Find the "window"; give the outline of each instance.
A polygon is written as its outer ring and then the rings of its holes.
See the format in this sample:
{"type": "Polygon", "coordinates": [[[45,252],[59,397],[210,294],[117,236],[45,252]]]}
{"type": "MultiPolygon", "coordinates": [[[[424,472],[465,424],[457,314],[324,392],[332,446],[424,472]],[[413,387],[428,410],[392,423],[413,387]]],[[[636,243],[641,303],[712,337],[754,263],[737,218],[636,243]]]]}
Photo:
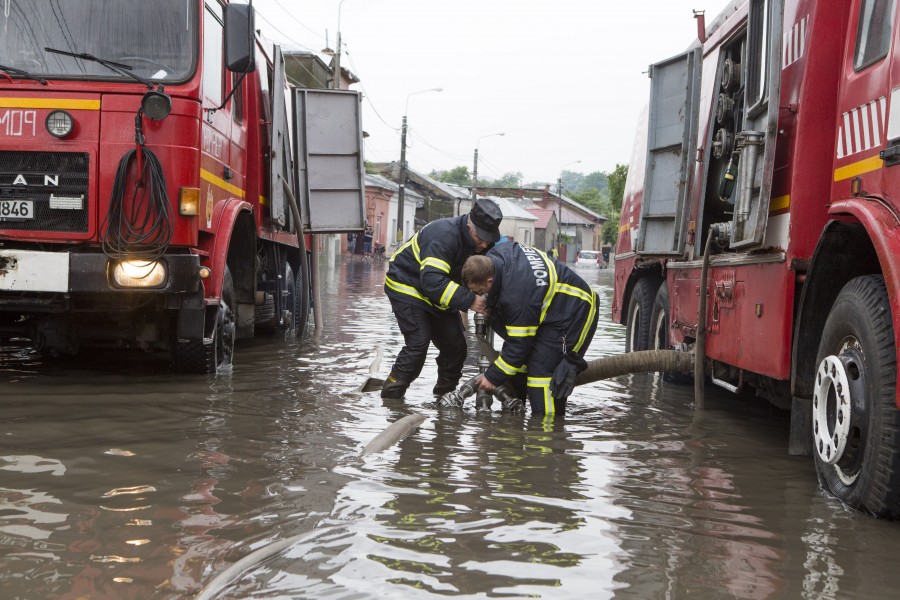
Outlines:
{"type": "Polygon", "coordinates": [[[222,10],[220,4],[207,5],[204,15],[203,48],[203,94],[215,108],[222,105],[223,97],[223,35],[222,10]]]}
{"type": "Polygon", "coordinates": [[[891,29],[895,4],[895,0],[863,0],[861,5],[857,35],[857,42],[854,60],[854,69],[860,70],[876,62],[887,54],[891,39],[891,29]]]}
{"type": "Polygon", "coordinates": [[[750,9],[749,40],[749,63],[747,85],[747,101],[751,110],[765,101],[768,95],[767,84],[767,72],[769,45],[768,0],[759,0],[752,3],[750,9]]]}

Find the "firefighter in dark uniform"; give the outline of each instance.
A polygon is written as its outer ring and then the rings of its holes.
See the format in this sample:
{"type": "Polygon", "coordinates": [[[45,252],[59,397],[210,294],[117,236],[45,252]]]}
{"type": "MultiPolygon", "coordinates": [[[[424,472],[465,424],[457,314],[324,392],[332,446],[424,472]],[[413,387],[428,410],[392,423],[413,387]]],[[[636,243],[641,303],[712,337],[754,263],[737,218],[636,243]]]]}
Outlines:
{"type": "Polygon", "coordinates": [[[515,377],[526,377],[528,399],[534,414],[563,412],[567,398],[572,392],[577,374],[588,366],[583,358],[596,330],[598,315],[596,294],[585,281],[565,265],[541,251],[512,242],[498,245],[483,256],[474,256],[468,259],[462,271],[463,282],[474,293],[487,295],[486,310],[493,330],[505,340],[500,355],[477,382],[479,388],[489,391],[515,377]]]}
{"type": "Polygon", "coordinates": [[[468,310],[483,311],[485,301],[459,284],[462,266],[471,255],[485,251],[500,239],[499,226],[503,215],[495,202],[480,198],[467,215],[436,220],[428,224],[398,249],[391,258],[384,286],[405,342],[382,389],[381,397],[393,399],[402,398],[411,382],[417,378],[423,368],[430,342],[440,351],[436,359],[439,377],[432,393],[440,395],[456,389],[467,353],[465,334],[459,312],[468,310]]]}

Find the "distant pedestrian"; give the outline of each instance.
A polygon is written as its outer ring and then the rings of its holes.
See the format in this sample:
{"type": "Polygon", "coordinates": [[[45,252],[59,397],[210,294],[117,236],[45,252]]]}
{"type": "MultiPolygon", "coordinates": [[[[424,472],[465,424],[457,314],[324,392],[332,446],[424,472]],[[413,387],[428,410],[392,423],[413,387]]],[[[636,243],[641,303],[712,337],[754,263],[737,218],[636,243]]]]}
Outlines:
{"type": "Polygon", "coordinates": [[[364,241],[364,254],[367,258],[372,256],[372,248],[373,234],[371,228],[367,228],[364,233],[363,237],[364,241]]]}

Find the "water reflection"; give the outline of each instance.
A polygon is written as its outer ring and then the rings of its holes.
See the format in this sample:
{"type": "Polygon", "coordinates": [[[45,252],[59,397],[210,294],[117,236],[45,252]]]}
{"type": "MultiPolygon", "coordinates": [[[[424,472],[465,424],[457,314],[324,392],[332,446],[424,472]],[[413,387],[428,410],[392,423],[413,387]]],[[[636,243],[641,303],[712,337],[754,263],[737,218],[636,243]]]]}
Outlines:
{"type": "MultiPolygon", "coordinates": [[[[853,513],[819,492],[809,459],[786,455],[788,417],[754,400],[709,388],[704,412],[693,411],[692,387],[672,385],[651,374],[636,374],[577,388],[564,417],[548,420],[473,411],[437,413],[430,392],[436,374],[432,355],[405,402],[383,402],[377,393],[356,393],[377,348],[383,348],[382,377],[402,343],[381,289],[385,262],[335,260],[332,268],[323,260],[321,303],[326,330],[299,345],[262,340],[240,345],[233,374],[226,377],[174,377],[154,363],[130,363],[113,356],[56,364],[23,349],[0,348],[0,598],[189,598],[239,559],[274,542],[299,535],[297,543],[254,566],[216,598],[388,597],[793,598],[891,597],[900,580],[890,563],[899,525],[853,513]],[[358,452],[386,426],[413,411],[429,417],[422,427],[383,454],[361,458],[358,452]]],[[[622,328],[602,319],[587,359],[619,352],[624,345],[622,328]]],[[[600,270],[590,282],[600,294],[601,314],[608,319],[612,288],[600,270]]],[[[478,357],[474,344],[465,369],[474,374],[478,357]]]]}

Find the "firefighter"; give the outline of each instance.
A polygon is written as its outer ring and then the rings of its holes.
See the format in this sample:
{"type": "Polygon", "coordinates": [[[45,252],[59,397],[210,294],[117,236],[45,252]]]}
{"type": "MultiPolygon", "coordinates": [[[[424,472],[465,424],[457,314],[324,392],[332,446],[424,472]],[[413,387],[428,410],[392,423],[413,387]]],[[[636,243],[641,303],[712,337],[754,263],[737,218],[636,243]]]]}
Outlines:
{"type": "Polygon", "coordinates": [[[423,368],[429,344],[433,343],[439,352],[436,358],[438,378],[432,392],[438,396],[456,389],[467,353],[466,339],[460,313],[468,310],[483,311],[485,301],[459,284],[462,265],[473,254],[484,252],[500,239],[499,227],[503,215],[495,202],[480,198],[467,215],[436,220],[428,224],[398,249],[390,259],[384,287],[405,342],[382,389],[381,398],[396,399],[402,398],[411,382],[417,378],[423,368]]]}
{"type": "Polygon", "coordinates": [[[462,269],[463,282],[474,294],[487,294],[485,314],[490,316],[491,328],[505,340],[500,355],[476,382],[479,388],[489,392],[513,377],[526,377],[526,394],[534,414],[563,413],[566,400],[573,390],[577,374],[588,366],[583,358],[596,329],[598,318],[597,295],[586,282],[562,263],[538,250],[512,242],[499,245],[482,256],[471,256],[462,269]]]}

